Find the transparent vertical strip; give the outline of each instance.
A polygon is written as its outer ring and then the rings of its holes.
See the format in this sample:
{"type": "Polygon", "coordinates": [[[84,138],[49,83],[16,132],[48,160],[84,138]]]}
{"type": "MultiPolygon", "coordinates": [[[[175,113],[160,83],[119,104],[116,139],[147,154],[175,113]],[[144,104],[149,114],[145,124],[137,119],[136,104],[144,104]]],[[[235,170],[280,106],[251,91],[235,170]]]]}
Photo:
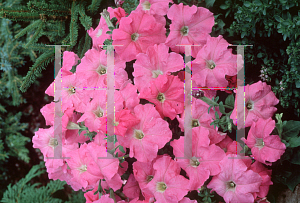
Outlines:
{"type": "MultiPolygon", "coordinates": [[[[237,91],[236,95],[237,103],[237,110],[236,108],[237,113],[236,116],[237,114],[236,122],[238,122],[238,120],[242,118],[243,122],[243,128],[239,129],[237,129],[236,134],[236,142],[237,146],[238,144],[243,146],[243,148],[245,147],[245,143],[241,141],[241,138],[246,138],[245,127],[244,128],[245,124],[245,71],[244,48],[246,46],[253,46],[251,45],[229,45],[232,46],[237,46],[237,55],[241,55],[244,62],[242,69],[237,73],[237,81],[241,81],[243,82],[239,85],[237,85],[238,90],[239,89],[242,88],[244,91],[237,91]],[[241,112],[239,115],[238,112],[241,112]]],[[[251,159],[251,157],[249,157],[245,156],[245,153],[241,153],[236,151],[236,154],[240,154],[242,156],[240,157],[228,157],[230,158],[234,158],[251,159]]],[[[239,62],[239,59],[237,56],[237,66],[239,62]]]]}
{"type": "MultiPolygon", "coordinates": [[[[108,46],[107,47],[107,136],[114,136],[114,125],[113,125],[115,118],[115,102],[114,98],[115,86],[114,67],[114,49],[112,45],[108,46]]],[[[114,148],[114,144],[115,140],[112,141],[114,142],[107,142],[107,149],[110,150],[114,148]]],[[[107,158],[114,158],[111,154],[107,152],[107,158]]]]}
{"type": "Polygon", "coordinates": [[[58,144],[54,149],[54,157],[48,157],[48,159],[67,159],[70,157],[62,157],[62,117],[63,113],[61,109],[62,102],[61,98],[62,80],[62,76],[60,71],[61,69],[61,46],[70,46],[68,45],[45,45],[48,46],[55,46],[55,63],[54,84],[54,99],[55,103],[54,118],[54,138],[57,140],[58,144]]]}
{"type": "Polygon", "coordinates": [[[191,93],[192,85],[191,75],[192,71],[191,62],[191,45],[186,45],[185,48],[185,76],[184,89],[185,93],[184,106],[185,106],[184,113],[184,157],[188,159],[192,157],[192,128],[191,124],[192,116],[192,110],[191,105],[192,97],[191,93]]]}

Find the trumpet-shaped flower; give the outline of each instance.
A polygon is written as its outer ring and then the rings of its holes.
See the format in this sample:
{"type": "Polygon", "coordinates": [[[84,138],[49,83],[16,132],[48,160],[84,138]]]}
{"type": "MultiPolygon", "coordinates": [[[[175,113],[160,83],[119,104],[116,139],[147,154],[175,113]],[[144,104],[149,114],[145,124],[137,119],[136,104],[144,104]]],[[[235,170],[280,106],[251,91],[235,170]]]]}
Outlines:
{"type": "Polygon", "coordinates": [[[259,82],[249,85],[245,86],[245,88],[239,86],[237,90],[237,95],[241,95],[235,99],[235,106],[230,118],[233,119],[235,125],[237,125],[238,129],[251,126],[253,122],[257,122],[259,118],[267,119],[273,116],[277,109],[274,106],[278,104],[279,102],[274,93],[272,92],[271,87],[264,82],[259,81],[259,82]],[[245,105],[244,102],[244,96],[245,94],[245,105]],[[244,123],[244,117],[245,116],[245,126],[244,123]],[[243,115],[245,109],[245,115],[243,115]]]}
{"type": "Polygon", "coordinates": [[[134,11],[127,17],[123,17],[120,21],[120,25],[118,29],[114,29],[112,35],[113,45],[123,45],[115,47],[116,53],[118,53],[122,59],[123,59],[127,62],[136,59],[137,53],[145,53],[148,47],[165,41],[166,37],[165,35],[166,29],[162,24],[156,22],[154,17],[142,11],[134,11]]]}

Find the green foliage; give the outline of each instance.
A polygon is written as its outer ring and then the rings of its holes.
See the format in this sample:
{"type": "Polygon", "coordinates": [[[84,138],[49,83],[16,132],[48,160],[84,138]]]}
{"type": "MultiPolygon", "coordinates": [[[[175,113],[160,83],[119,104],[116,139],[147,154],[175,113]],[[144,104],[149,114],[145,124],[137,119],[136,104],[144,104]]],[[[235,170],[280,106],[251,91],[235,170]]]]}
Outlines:
{"type": "Polygon", "coordinates": [[[211,193],[209,192],[212,190],[204,186],[202,186],[201,189],[197,189],[199,190],[198,196],[202,197],[202,202],[210,203],[214,203],[217,201],[212,201],[213,196],[214,197],[213,193],[215,192],[211,193]]]}
{"type": "Polygon", "coordinates": [[[20,89],[23,92],[27,91],[31,84],[39,77],[42,70],[44,70],[49,63],[54,60],[54,55],[54,51],[53,47],[46,47],[45,44],[52,45],[71,45],[67,47],[68,51],[73,51],[82,57],[87,50],[91,47],[91,37],[85,32],[91,28],[93,19],[99,19],[100,7],[102,0],[74,1],[69,0],[65,1],[52,0],[48,1],[30,1],[17,1],[16,4],[12,4],[6,3],[0,4],[0,17],[16,21],[24,21],[22,30],[15,34],[15,38],[21,38],[27,35],[26,43],[19,44],[25,52],[29,53],[31,59],[34,63],[24,79],[20,89]],[[79,37],[81,33],[85,33],[85,36],[81,38],[79,37]]]}
{"type": "Polygon", "coordinates": [[[245,44],[255,45],[245,51],[246,75],[251,74],[251,70],[247,72],[247,67],[254,66],[261,67],[261,73],[260,77],[262,80],[270,83],[274,92],[279,98],[281,106],[285,108],[293,108],[296,115],[300,116],[300,108],[299,104],[300,94],[300,67],[300,44],[299,40],[300,26],[300,5],[298,0],[263,0],[245,1],[227,0],[220,5],[218,5],[221,10],[220,16],[218,16],[218,23],[228,21],[233,22],[223,27],[216,27],[215,30],[230,37],[236,36],[240,36],[241,40],[235,40],[234,43],[239,44],[245,44]]]}
{"type": "Polygon", "coordinates": [[[56,203],[62,202],[62,200],[52,197],[52,196],[56,191],[61,190],[62,190],[64,186],[66,183],[59,180],[54,181],[50,181],[46,186],[38,187],[41,183],[37,183],[31,184],[29,183],[33,178],[38,176],[45,172],[45,170],[40,169],[45,167],[43,162],[40,163],[42,164],[33,166],[32,168],[26,176],[15,184],[13,186],[9,185],[8,188],[4,194],[2,199],[1,202],[6,203],[16,203],[14,202],[30,203],[34,202],[39,203],[51,202],[56,203]]]}
{"type": "Polygon", "coordinates": [[[281,121],[282,114],[276,114],[276,119],[279,121],[276,123],[276,127],[271,134],[278,134],[282,139],[282,141],[287,147],[284,154],[281,157],[275,164],[275,169],[273,170],[272,181],[286,185],[289,189],[293,191],[296,185],[300,184],[300,178],[299,174],[300,164],[300,121],[289,120],[289,121],[281,121]]]}
{"type": "Polygon", "coordinates": [[[139,0],[125,0],[123,4],[122,3],[122,8],[124,9],[126,13],[130,14],[132,11],[136,9],[139,4],[139,0]]]}

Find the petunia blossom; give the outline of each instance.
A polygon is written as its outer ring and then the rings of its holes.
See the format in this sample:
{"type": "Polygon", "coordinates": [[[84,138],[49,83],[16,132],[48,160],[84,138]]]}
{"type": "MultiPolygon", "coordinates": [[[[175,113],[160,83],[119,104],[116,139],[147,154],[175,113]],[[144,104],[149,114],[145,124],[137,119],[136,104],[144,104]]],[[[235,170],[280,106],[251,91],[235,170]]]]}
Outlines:
{"type": "MultiPolygon", "coordinates": [[[[166,41],[166,45],[170,47],[172,51],[179,53],[184,53],[185,47],[183,46],[175,46],[177,45],[198,45],[203,46],[206,42],[206,38],[211,31],[214,24],[214,18],[213,14],[207,9],[202,7],[198,7],[194,5],[190,7],[191,6],[184,6],[182,2],[179,4],[173,4],[168,11],[167,16],[173,21],[170,25],[170,33],[166,41]]],[[[194,48],[192,47],[192,54],[194,48]]]]}
{"type": "Polygon", "coordinates": [[[232,113],[230,117],[234,122],[238,129],[251,126],[253,122],[257,122],[259,118],[267,119],[273,116],[277,109],[277,108],[273,107],[279,103],[279,101],[275,95],[272,91],[270,85],[268,85],[264,82],[259,81],[259,82],[243,87],[239,86],[236,92],[239,98],[235,97],[235,106],[232,113]],[[244,123],[244,117],[245,116],[245,126],[244,123]],[[244,105],[244,98],[246,100],[244,105]],[[244,112],[245,110],[245,115],[243,116],[244,112]],[[243,96],[244,94],[245,98],[243,96]]]}
{"type": "Polygon", "coordinates": [[[247,167],[240,157],[235,155],[230,154],[225,157],[220,163],[221,171],[218,175],[214,176],[207,186],[207,187],[212,189],[212,191],[216,191],[219,195],[223,197],[226,203],[254,202],[254,197],[252,193],[259,192],[259,186],[261,185],[262,179],[260,175],[251,170],[248,170],[247,167]]]}
{"type": "Polygon", "coordinates": [[[184,83],[180,81],[177,76],[169,75],[160,75],[153,81],[151,81],[151,85],[141,90],[139,97],[147,100],[151,102],[156,105],[155,108],[160,114],[162,118],[167,117],[173,120],[176,116],[184,111],[184,83]]]}
{"type": "Polygon", "coordinates": [[[227,87],[228,82],[225,77],[225,75],[233,76],[237,74],[238,71],[242,68],[243,64],[242,55],[233,55],[231,51],[228,47],[229,43],[220,35],[219,37],[208,37],[207,42],[198,53],[195,60],[194,59],[192,68],[193,76],[193,84],[196,87],[227,87]],[[237,65],[237,56],[239,60],[237,65]]]}
{"type": "Polygon", "coordinates": [[[121,60],[117,54],[115,54],[114,65],[110,67],[108,67],[107,59],[106,50],[97,51],[94,47],[86,52],[84,57],[82,58],[81,62],[76,69],[76,73],[81,76],[82,83],[85,87],[92,88],[107,88],[107,73],[109,68],[114,68],[114,74],[113,78],[115,82],[115,88],[118,89],[122,86],[122,84],[128,80],[128,76],[125,70],[126,65],[124,60],[121,60]]]}
{"type": "MultiPolygon", "coordinates": [[[[175,159],[180,167],[185,170],[190,180],[189,183],[189,190],[196,190],[200,188],[209,177],[211,175],[216,175],[221,172],[220,168],[219,163],[225,156],[225,152],[219,147],[213,144],[209,146],[210,141],[208,137],[209,132],[205,127],[200,127],[200,133],[193,133],[192,139],[192,143],[188,144],[188,148],[192,150],[191,157],[187,157],[186,159],[175,159]]],[[[173,152],[176,157],[184,157],[185,148],[184,143],[185,142],[184,137],[181,137],[177,140],[173,140],[170,144],[173,148],[173,152]]]]}
{"type": "Polygon", "coordinates": [[[140,123],[133,127],[129,129],[126,133],[124,137],[116,136],[121,145],[130,149],[129,157],[135,157],[139,161],[143,162],[147,162],[151,161],[156,158],[158,149],[162,148],[172,137],[172,132],[169,128],[168,122],[162,119],[152,104],[147,104],[143,105],[139,104],[134,109],[135,116],[140,119],[140,123]]]}
{"type": "Polygon", "coordinates": [[[114,29],[112,35],[113,45],[123,45],[121,46],[116,46],[115,49],[116,53],[118,53],[122,59],[128,62],[136,58],[138,53],[145,53],[148,47],[165,41],[166,37],[165,35],[166,29],[162,24],[156,22],[154,17],[141,11],[134,11],[127,17],[123,17],[120,21],[120,25],[118,29],[114,29]]]}
{"type": "Polygon", "coordinates": [[[273,182],[271,180],[272,170],[268,170],[263,164],[257,161],[256,161],[251,165],[250,169],[259,174],[262,178],[262,184],[260,185],[260,189],[258,193],[255,193],[255,197],[257,196],[262,198],[267,196],[267,193],[268,195],[270,185],[273,185],[273,182]]]}
{"type": "Polygon", "coordinates": [[[164,156],[156,160],[153,166],[155,170],[155,174],[152,180],[148,184],[147,186],[154,196],[157,202],[161,202],[176,203],[183,199],[183,198],[188,192],[188,187],[189,180],[180,175],[180,168],[177,164],[170,156],[164,155],[164,156]]]}
{"type": "Polygon", "coordinates": [[[175,72],[180,70],[184,68],[184,62],[182,56],[177,53],[173,52],[169,53],[169,47],[162,43],[161,44],[148,47],[146,54],[142,53],[138,54],[136,62],[133,64],[134,70],[133,74],[134,78],[134,82],[140,92],[144,88],[150,85],[150,81],[154,81],[154,79],[161,75],[165,74],[170,75],[171,72],[175,72]]]}
{"type": "Polygon", "coordinates": [[[267,165],[271,165],[271,163],[267,163],[266,161],[270,162],[274,162],[278,160],[282,156],[285,151],[286,147],[284,143],[282,143],[280,137],[277,135],[270,135],[273,130],[275,127],[275,121],[270,118],[266,120],[261,118],[259,118],[257,122],[253,123],[249,131],[247,139],[243,139],[245,143],[251,150],[253,156],[255,160],[256,160],[267,165]]]}

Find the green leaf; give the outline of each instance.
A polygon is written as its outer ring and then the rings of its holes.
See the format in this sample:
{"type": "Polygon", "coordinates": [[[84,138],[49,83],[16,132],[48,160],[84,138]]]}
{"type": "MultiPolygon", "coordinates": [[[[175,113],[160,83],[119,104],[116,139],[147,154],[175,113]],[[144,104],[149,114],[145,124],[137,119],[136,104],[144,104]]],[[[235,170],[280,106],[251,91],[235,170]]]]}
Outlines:
{"type": "Polygon", "coordinates": [[[300,165],[300,150],[299,149],[297,150],[293,150],[291,154],[291,159],[290,157],[289,161],[294,164],[300,165]]]}
{"type": "Polygon", "coordinates": [[[287,121],[283,122],[283,130],[282,135],[284,139],[288,141],[291,137],[295,137],[299,134],[300,128],[300,121],[289,120],[291,121],[287,121]]]}
{"type": "Polygon", "coordinates": [[[226,5],[224,4],[219,7],[223,10],[225,10],[229,8],[229,5],[226,5]]]}
{"type": "Polygon", "coordinates": [[[231,95],[230,95],[226,98],[225,103],[226,105],[231,106],[233,107],[234,105],[234,97],[232,93],[231,95]]]}
{"type": "Polygon", "coordinates": [[[262,58],[262,53],[258,53],[257,56],[258,58],[262,58]]]}
{"type": "Polygon", "coordinates": [[[222,114],[226,114],[225,109],[225,108],[222,101],[219,103],[219,109],[222,114]]]}
{"type": "Polygon", "coordinates": [[[289,139],[288,144],[289,142],[289,147],[292,148],[294,148],[300,146],[300,137],[293,137],[289,139]]]}
{"type": "Polygon", "coordinates": [[[119,150],[124,153],[125,153],[125,151],[123,147],[124,146],[119,145],[119,150]]]}
{"type": "Polygon", "coordinates": [[[300,174],[298,173],[294,173],[287,179],[286,184],[291,191],[294,191],[295,187],[300,183],[300,174]]]}
{"type": "Polygon", "coordinates": [[[206,4],[207,9],[208,8],[213,7],[213,5],[215,2],[215,0],[205,0],[206,4]]]}
{"type": "Polygon", "coordinates": [[[295,85],[296,83],[296,88],[300,88],[300,81],[296,81],[296,82],[295,85]]]}
{"type": "Polygon", "coordinates": [[[251,3],[247,1],[245,2],[244,3],[245,8],[246,7],[250,7],[251,5],[251,3]]]}
{"type": "Polygon", "coordinates": [[[274,15],[275,20],[279,22],[281,22],[281,20],[280,16],[276,15],[274,15]]]}

